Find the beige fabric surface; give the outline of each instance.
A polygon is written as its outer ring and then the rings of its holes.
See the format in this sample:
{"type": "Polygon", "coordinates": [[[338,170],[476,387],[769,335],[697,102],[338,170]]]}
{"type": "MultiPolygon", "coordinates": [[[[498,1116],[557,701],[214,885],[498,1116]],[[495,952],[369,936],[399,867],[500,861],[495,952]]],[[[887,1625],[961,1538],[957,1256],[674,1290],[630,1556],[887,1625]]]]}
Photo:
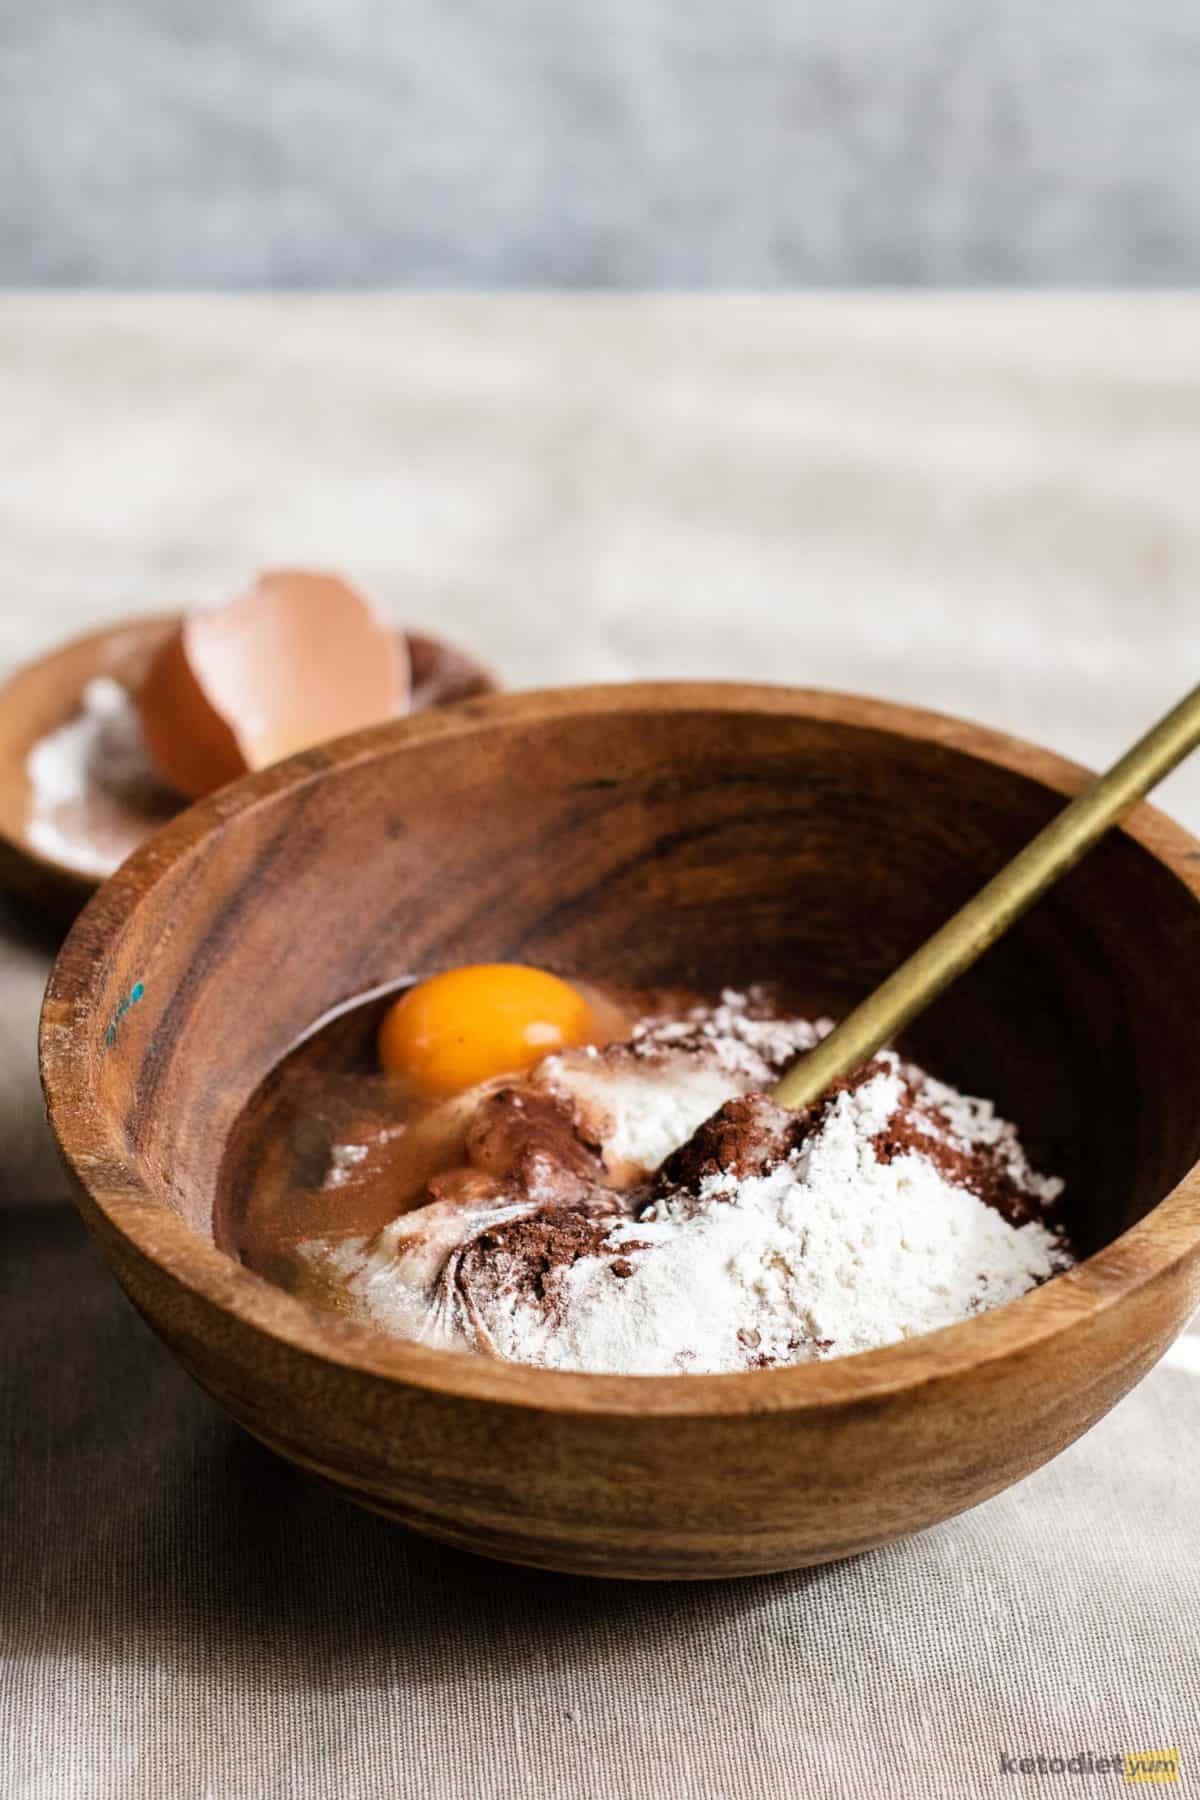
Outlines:
{"type": "MultiPolygon", "coordinates": [[[[361,578],[396,617],[461,636],[492,659],[512,685],[705,673],[843,686],[940,706],[1022,732],[1095,764],[1200,674],[1200,310],[1194,297],[820,297],[765,299],[13,297],[0,301],[0,668],[109,616],[219,594],[268,561],[327,562],[361,578]]],[[[1200,1460],[1200,1338],[1194,1332],[1097,1430],[1017,1489],[912,1541],[837,1567],[726,1586],[650,1588],[536,1576],[433,1547],[329,1499],[240,1434],[187,1381],[118,1294],[77,1224],[40,1115],[32,1042],[51,944],[34,919],[0,910],[0,1379],[0,1796],[242,1800],[243,1796],[745,1800],[781,1796],[947,1796],[1121,1790],[1121,1778],[1001,1774],[1001,1758],[1180,1747],[1183,1792],[1200,1792],[1200,1583],[1195,1496],[1200,1460]]],[[[1200,766],[1176,775],[1163,802],[1200,830],[1200,766]]]]}

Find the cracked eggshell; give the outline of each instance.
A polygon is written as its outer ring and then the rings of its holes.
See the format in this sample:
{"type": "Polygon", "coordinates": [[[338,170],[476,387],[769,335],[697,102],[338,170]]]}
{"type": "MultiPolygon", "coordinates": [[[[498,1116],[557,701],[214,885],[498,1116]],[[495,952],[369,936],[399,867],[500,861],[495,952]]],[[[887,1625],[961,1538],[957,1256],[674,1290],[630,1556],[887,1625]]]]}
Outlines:
{"type": "Polygon", "coordinates": [[[161,648],[139,693],[139,714],[146,747],[165,780],[189,798],[197,798],[231,780],[309,746],[403,713],[409,706],[411,676],[406,642],[378,618],[368,600],[336,575],[280,569],[260,575],[251,591],[221,607],[191,613],[161,648]]]}

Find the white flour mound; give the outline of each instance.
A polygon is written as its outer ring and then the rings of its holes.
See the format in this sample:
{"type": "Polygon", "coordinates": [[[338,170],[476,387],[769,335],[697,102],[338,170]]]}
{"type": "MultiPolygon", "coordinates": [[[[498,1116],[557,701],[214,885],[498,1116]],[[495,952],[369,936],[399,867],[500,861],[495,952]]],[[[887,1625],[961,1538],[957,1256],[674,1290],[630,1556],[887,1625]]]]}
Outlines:
{"type": "Polygon", "coordinates": [[[894,1073],[837,1098],[814,1136],[775,1170],[759,1178],[709,1177],[696,1200],[656,1202],[647,1214],[609,1233],[615,1255],[626,1241],[649,1246],[627,1254],[633,1273],[614,1281],[609,1257],[583,1257],[562,1274],[561,1317],[549,1330],[539,1309],[516,1304],[508,1316],[487,1321],[501,1354],[558,1368],[630,1373],[717,1372],[865,1351],[953,1323],[1027,1292],[1068,1263],[1057,1237],[1038,1219],[1015,1227],[968,1189],[950,1182],[920,1153],[879,1162],[869,1140],[884,1128],[900,1093],[894,1073]]]}
{"type": "Polygon", "coordinates": [[[155,829],[181,807],[182,801],[163,787],[144,749],[136,704],[124,684],[103,675],[85,684],[76,715],[35,744],[25,760],[30,795],[26,832],[30,845],[47,859],[96,877],[107,877],[155,829]]]}
{"type": "MultiPolygon", "coordinates": [[[[885,1052],[871,1078],[830,1102],[809,1134],[767,1172],[741,1178],[718,1170],[689,1188],[653,1198],[647,1186],[617,1201],[608,1190],[550,1218],[572,1220],[580,1229],[565,1255],[505,1231],[549,1217],[537,1198],[512,1193],[465,1206],[429,1205],[399,1218],[372,1239],[311,1246],[363,1317],[394,1331],[556,1369],[631,1374],[722,1372],[816,1360],[876,1348],[953,1323],[1023,1294],[1073,1260],[1061,1233],[1043,1216],[1063,1184],[1032,1172],[1015,1132],[986,1101],[967,1097],[885,1052]],[[959,1157],[983,1154],[1010,1182],[1023,1204],[1016,1224],[952,1175],[959,1157]],[[928,1147],[907,1147],[900,1121],[916,1119],[928,1147]],[[483,1232],[492,1246],[486,1271],[470,1258],[483,1232]]],[[[551,1057],[534,1074],[535,1083],[571,1097],[602,1144],[609,1172],[656,1168],[726,1099],[765,1087],[778,1067],[828,1029],[828,1022],[750,1018],[746,996],[726,994],[718,1007],[679,1021],[648,1021],[622,1050],[551,1057]]]]}
{"type": "Polygon", "coordinates": [[[831,1022],[755,1016],[750,996],[726,989],[716,1007],[695,1007],[682,1017],[650,1017],[639,1022],[625,1051],[612,1047],[601,1057],[593,1047],[557,1053],[544,1059],[531,1076],[535,1084],[574,1101],[585,1116],[595,1123],[606,1165],[615,1178],[628,1181],[635,1172],[650,1174],[729,1099],[764,1089],[787,1064],[831,1029],[831,1022]]]}

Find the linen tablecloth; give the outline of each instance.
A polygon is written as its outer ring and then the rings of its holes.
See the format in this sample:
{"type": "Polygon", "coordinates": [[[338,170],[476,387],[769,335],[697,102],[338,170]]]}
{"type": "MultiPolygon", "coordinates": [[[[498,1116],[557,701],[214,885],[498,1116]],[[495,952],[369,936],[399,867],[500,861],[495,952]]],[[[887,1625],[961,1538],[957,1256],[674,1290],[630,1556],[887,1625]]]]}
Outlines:
{"type": "MultiPolygon", "coordinates": [[[[1200,674],[1200,312],[1192,297],[136,298],[91,296],[0,300],[0,668],[108,617],[230,593],[257,567],[283,561],[336,566],[365,583],[392,615],[469,641],[515,686],[645,676],[731,676],[839,686],[937,706],[1012,729],[1097,765],[1200,674]]],[[[1006,1772],[1006,1762],[1179,1747],[1182,1792],[1200,1791],[1196,1480],[1200,1465],[1200,1337],[1191,1334],[1093,1433],[1014,1490],[915,1539],[838,1566],[725,1586],[614,1586],[511,1569],[431,1545],[330,1499],[239,1432],[186,1378],[122,1299],[77,1222],[42,1116],[34,1063],[35,1023],[53,938],[10,905],[0,912],[0,1215],[3,1219],[0,1578],[0,1795],[193,1800],[258,1796],[728,1800],[790,1796],[947,1796],[1120,1790],[1122,1777],[1006,1772]]],[[[1200,830],[1200,766],[1165,787],[1162,803],[1200,830]]]]}

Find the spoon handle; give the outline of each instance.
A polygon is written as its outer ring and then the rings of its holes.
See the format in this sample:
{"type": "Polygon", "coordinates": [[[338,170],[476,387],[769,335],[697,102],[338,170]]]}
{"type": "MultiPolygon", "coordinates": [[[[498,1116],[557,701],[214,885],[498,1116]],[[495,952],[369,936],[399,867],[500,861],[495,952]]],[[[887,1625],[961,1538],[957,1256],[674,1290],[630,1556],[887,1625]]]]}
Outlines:
{"type": "Polygon", "coordinates": [[[1200,744],[1200,690],[1197,686],[1139,740],[1108,771],[1094,780],[993,878],[822,1040],[788,1069],[773,1090],[773,1098],[782,1106],[800,1110],[869,1058],[920,1012],[1091,848],[1118,819],[1200,744]]]}

